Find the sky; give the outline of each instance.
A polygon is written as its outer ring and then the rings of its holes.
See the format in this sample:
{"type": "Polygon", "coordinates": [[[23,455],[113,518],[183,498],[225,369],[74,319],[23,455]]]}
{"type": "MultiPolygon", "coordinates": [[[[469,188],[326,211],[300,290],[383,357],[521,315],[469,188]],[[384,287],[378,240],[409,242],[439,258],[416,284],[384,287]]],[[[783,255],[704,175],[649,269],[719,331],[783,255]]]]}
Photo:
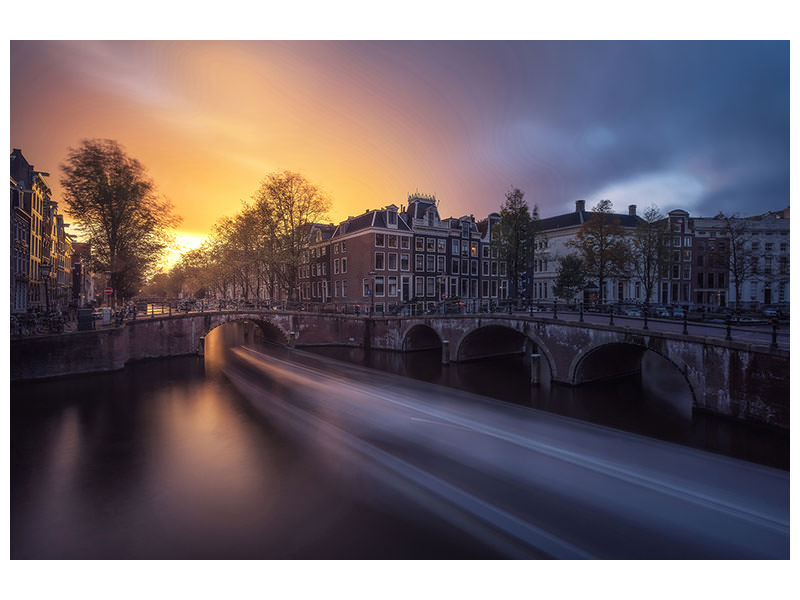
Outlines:
{"type": "Polygon", "coordinates": [[[60,167],[69,149],[85,138],[113,138],[145,166],[163,196],[171,201],[182,220],[178,240],[185,248],[198,244],[221,216],[235,214],[270,171],[299,171],[324,191],[332,201],[330,220],[334,223],[372,208],[406,204],[409,192],[436,194],[442,216],[475,215],[478,219],[499,208],[509,187],[518,187],[543,218],[573,210],[575,200],[584,199],[589,207],[607,197],[621,213],[634,203],[642,210],[655,203],[664,212],[678,207],[703,216],[725,213],[758,214],[789,205],[789,42],[53,42],[19,41],[11,43],[11,143],[38,169],[50,172],[55,199],[60,200],[60,167]]]}

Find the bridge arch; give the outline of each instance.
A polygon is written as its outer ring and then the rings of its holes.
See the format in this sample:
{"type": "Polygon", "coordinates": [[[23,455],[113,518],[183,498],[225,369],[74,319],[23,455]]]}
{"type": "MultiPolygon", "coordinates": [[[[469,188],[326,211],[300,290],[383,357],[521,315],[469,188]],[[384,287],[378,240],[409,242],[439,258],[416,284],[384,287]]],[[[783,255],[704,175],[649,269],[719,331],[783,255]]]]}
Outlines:
{"type": "Polygon", "coordinates": [[[543,340],[530,329],[524,327],[519,328],[504,324],[491,323],[471,329],[461,336],[454,350],[453,360],[458,361],[465,361],[517,353],[535,353],[540,355],[542,364],[546,371],[548,380],[556,375],[556,365],[552,353],[543,340]]]}
{"type": "Polygon", "coordinates": [[[439,333],[434,328],[427,324],[418,323],[409,328],[405,333],[402,339],[401,348],[404,351],[412,351],[438,349],[442,348],[442,339],[439,333]]]}
{"type": "Polygon", "coordinates": [[[224,318],[212,318],[201,338],[202,344],[211,332],[226,324],[251,322],[257,326],[262,334],[262,341],[285,345],[289,345],[290,339],[290,335],[280,324],[268,319],[264,319],[262,315],[246,315],[241,314],[228,316],[224,318]]]}
{"type": "Polygon", "coordinates": [[[680,373],[688,388],[693,406],[697,406],[697,396],[696,387],[684,368],[666,353],[649,346],[629,341],[615,342],[600,343],[581,349],[573,358],[568,371],[568,382],[573,385],[616,378],[641,372],[642,362],[646,352],[651,352],[673,366],[676,373],[680,373]]]}

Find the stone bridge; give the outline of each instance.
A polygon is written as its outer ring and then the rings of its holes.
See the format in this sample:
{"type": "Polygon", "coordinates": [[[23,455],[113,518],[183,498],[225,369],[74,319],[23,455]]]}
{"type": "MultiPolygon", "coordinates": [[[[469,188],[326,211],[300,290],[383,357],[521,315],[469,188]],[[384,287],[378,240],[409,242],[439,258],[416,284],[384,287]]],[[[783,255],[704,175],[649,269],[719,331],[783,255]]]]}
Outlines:
{"type": "Polygon", "coordinates": [[[20,380],[119,369],[132,360],[202,353],[205,336],[215,328],[229,321],[250,321],[258,324],[265,340],[300,346],[339,345],[402,351],[442,348],[442,362],[456,362],[521,352],[540,357],[532,360],[532,375],[537,379],[571,385],[640,372],[643,354],[649,350],[670,362],[684,376],[697,408],[738,418],[752,419],[784,427],[789,425],[789,351],[763,345],[626,327],[584,323],[525,315],[435,315],[423,317],[373,317],[318,313],[267,311],[228,311],[177,315],[128,321],[123,327],[12,341],[11,380],[20,380]]]}

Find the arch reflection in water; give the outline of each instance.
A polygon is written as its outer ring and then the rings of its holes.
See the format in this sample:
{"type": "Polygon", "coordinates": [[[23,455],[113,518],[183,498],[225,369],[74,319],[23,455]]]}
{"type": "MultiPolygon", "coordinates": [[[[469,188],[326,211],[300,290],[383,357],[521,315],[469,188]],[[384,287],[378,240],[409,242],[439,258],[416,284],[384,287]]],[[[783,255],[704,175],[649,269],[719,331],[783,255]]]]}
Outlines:
{"type": "MultiPolygon", "coordinates": [[[[317,347],[305,349],[314,353],[421,380],[465,390],[509,402],[720,453],[784,469],[789,465],[788,434],[780,430],[736,421],[692,410],[692,396],[683,374],[671,363],[651,352],[643,352],[641,374],[605,381],[592,382],[577,386],[550,384],[543,378],[541,385],[530,385],[530,362],[523,353],[442,365],[441,352],[437,350],[404,353],[347,347],[317,347]]],[[[543,369],[548,362],[541,360],[543,369]]]]}

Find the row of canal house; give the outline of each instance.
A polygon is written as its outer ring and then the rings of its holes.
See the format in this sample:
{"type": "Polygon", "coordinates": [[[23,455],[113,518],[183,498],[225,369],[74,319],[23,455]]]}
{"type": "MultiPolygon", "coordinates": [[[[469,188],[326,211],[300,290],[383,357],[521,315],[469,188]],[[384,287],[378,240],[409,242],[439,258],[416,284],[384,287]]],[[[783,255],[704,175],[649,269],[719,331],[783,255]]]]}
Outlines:
{"type": "MultiPolygon", "coordinates": [[[[665,219],[668,232],[667,262],[650,302],[657,304],[714,308],[732,305],[736,302],[735,282],[731,269],[730,251],[731,241],[726,220],[722,214],[712,217],[695,217],[680,208],[669,212],[665,219]]],[[[747,265],[740,271],[742,307],[756,308],[766,305],[789,304],[789,208],[783,210],[734,219],[734,226],[739,231],[747,265]]],[[[532,297],[538,302],[552,302],[555,298],[553,292],[558,274],[559,258],[576,251],[568,245],[592,214],[585,206],[585,201],[576,201],[575,211],[539,220],[534,265],[532,297]]],[[[645,301],[643,285],[634,275],[607,279],[601,291],[595,282],[589,282],[580,300],[587,304],[600,300],[609,303],[640,303],[645,301]]],[[[636,205],[629,205],[627,213],[611,214],[627,235],[631,235],[642,221],[636,212],[636,205]]]]}
{"type": "Polygon", "coordinates": [[[359,306],[363,311],[390,312],[410,302],[419,303],[429,309],[444,300],[459,302],[470,308],[488,307],[508,298],[508,284],[506,263],[498,258],[497,251],[490,243],[492,229],[499,221],[499,215],[493,213],[479,223],[471,216],[441,219],[435,197],[419,194],[408,196],[408,206],[402,208],[392,205],[351,217],[337,225],[313,225],[310,232],[311,244],[299,273],[299,296],[303,302],[359,306]]]}
{"type": "Polygon", "coordinates": [[[29,310],[36,311],[66,310],[72,301],[72,284],[71,261],[73,240],[66,230],[68,226],[58,211],[58,204],[53,200],[51,189],[46,179],[49,174],[35,169],[25,158],[19,149],[14,149],[10,156],[11,255],[11,273],[10,307],[12,313],[23,313],[29,310]]]}

